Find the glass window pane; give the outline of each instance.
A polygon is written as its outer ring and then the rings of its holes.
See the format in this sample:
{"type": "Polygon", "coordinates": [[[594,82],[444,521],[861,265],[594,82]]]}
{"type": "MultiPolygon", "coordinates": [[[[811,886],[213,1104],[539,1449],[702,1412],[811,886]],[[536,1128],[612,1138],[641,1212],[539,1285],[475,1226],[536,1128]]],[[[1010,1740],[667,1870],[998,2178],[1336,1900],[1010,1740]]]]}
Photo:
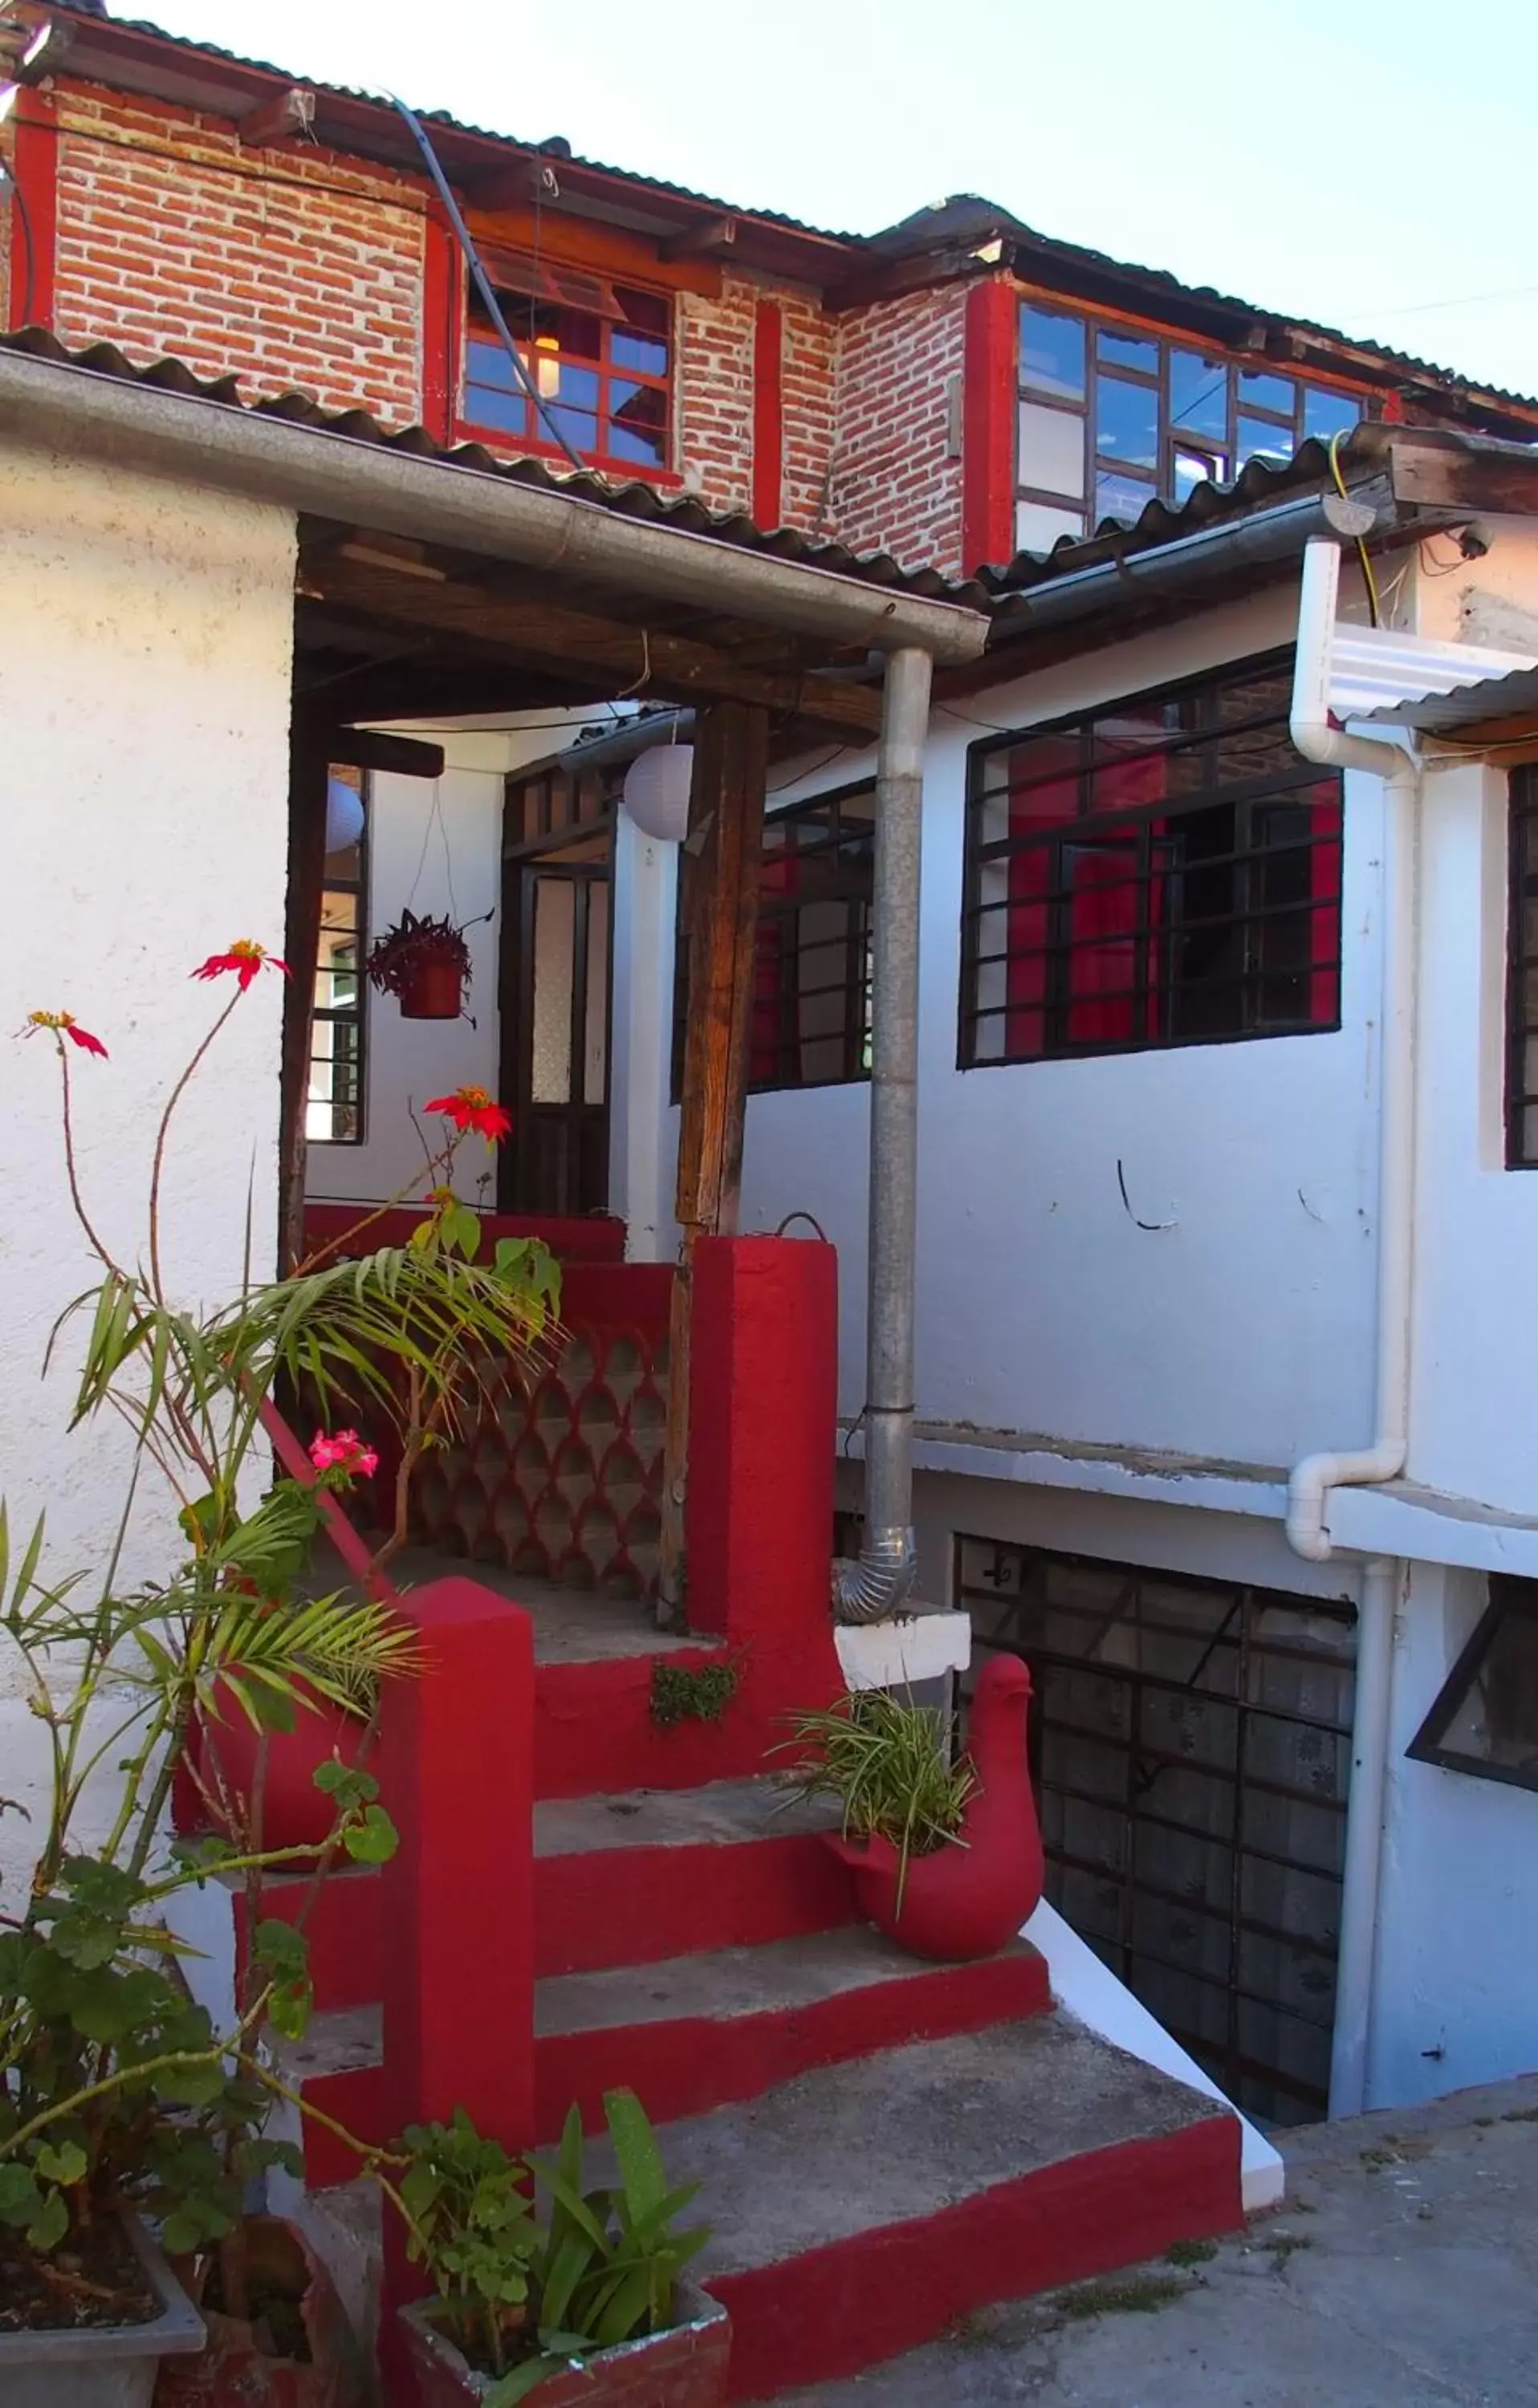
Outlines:
{"type": "Polygon", "coordinates": [[[1289,430],[1266,422],[1241,417],[1238,422],[1238,458],[1241,468],[1252,459],[1259,458],[1273,463],[1282,463],[1291,458],[1295,448],[1294,437],[1289,430]]]}
{"type": "Polygon", "coordinates": [[[1024,303],[1020,310],[1019,369],[1021,385],[1067,398],[1081,398],[1085,392],[1085,330],[1082,320],[1024,303]]]}
{"type": "Polygon", "coordinates": [[[1291,416],[1295,408],[1296,390],[1292,380],[1267,372],[1242,370],[1239,376],[1239,394],[1241,406],[1251,405],[1258,408],[1291,416]]]}
{"type": "Polygon", "coordinates": [[[1101,364],[1131,368],[1152,376],[1157,373],[1159,362],[1158,346],[1156,340],[1127,337],[1101,330],[1097,337],[1097,357],[1101,364]]]}
{"type": "Polygon", "coordinates": [[[1364,404],[1359,398],[1325,390],[1305,388],[1303,399],[1304,436],[1326,441],[1338,433],[1345,437],[1364,413],[1364,404]]]}
{"type": "Polygon", "coordinates": [[[1156,496],[1156,489],[1152,481],[1144,482],[1124,474],[1100,473],[1096,480],[1095,519],[1097,524],[1107,518],[1130,524],[1156,496]]]}
{"type": "Polygon", "coordinates": [[[597,448],[597,422],[595,414],[556,406],[550,410],[551,418],[574,451],[581,454],[595,452],[597,448]]]}
{"type": "Polygon", "coordinates": [[[1080,499],[1085,493],[1085,431],[1083,419],[1075,413],[1047,408],[1029,401],[1019,405],[1018,482],[1080,499]]]}
{"type": "Polygon", "coordinates": [[[1199,434],[1209,435],[1220,442],[1227,441],[1229,372],[1228,364],[1191,352],[1173,351],[1170,362],[1170,400],[1171,423],[1199,434]]]}
{"type": "Polygon", "coordinates": [[[586,961],[587,989],[584,1005],[583,1102],[600,1106],[606,1098],[608,1069],[609,922],[610,889],[606,880],[595,880],[588,885],[588,916],[586,961]]]}
{"type": "Polygon", "coordinates": [[[535,885],[532,980],[531,1096],[534,1103],[567,1103],[571,1096],[571,1039],[575,888],[569,880],[554,877],[539,879],[535,885]]]}
{"type": "Polygon", "coordinates": [[[1084,535],[1083,513],[1058,509],[1049,504],[1024,500],[1016,504],[1014,541],[1017,551],[1045,554],[1064,538],[1078,541],[1084,535]]]}
{"type": "Polygon", "coordinates": [[[1102,374],[1097,378],[1096,407],[1096,441],[1099,453],[1130,466],[1152,467],[1157,464],[1158,434],[1158,396],[1157,388],[1102,374]]]}
{"type": "Polygon", "coordinates": [[[640,328],[666,338],[670,327],[671,305],[667,295],[621,287],[616,289],[616,299],[624,311],[626,324],[633,328],[640,328]]]}
{"type": "Polygon", "coordinates": [[[668,349],[666,341],[654,337],[639,335],[630,329],[614,328],[611,336],[610,357],[614,367],[653,376],[666,376],[668,369],[668,349]]]}

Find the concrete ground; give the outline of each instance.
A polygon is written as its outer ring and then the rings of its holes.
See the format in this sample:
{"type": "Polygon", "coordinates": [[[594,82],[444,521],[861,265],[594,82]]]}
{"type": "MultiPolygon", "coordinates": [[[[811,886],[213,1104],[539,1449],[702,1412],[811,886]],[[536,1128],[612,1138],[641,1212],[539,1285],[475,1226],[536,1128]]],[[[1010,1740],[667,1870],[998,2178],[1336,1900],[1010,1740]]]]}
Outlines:
{"type": "Polygon", "coordinates": [[[1166,2260],[1031,2301],[975,2314],[941,2342],[851,2380],[795,2394],[784,2408],[1538,2408],[1538,2075],[1411,2111],[1392,2111],[1285,2136],[1288,2196],[1285,2206],[1224,2244],[1190,2244],[1166,2260]]]}

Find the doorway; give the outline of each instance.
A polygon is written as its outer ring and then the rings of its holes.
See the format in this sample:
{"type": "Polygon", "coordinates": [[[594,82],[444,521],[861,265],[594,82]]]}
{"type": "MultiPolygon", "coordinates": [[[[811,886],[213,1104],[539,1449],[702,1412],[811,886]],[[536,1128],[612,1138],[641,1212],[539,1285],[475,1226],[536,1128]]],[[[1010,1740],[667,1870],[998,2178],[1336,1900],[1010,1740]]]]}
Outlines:
{"type": "Polygon", "coordinates": [[[512,1138],[500,1155],[498,1204],[501,1211],[565,1217],[603,1212],[608,1205],[612,834],[617,773],[597,768],[582,773],[558,763],[509,779],[504,824],[501,983],[503,1099],[514,1117],[512,1138]]]}
{"type": "Polygon", "coordinates": [[[1032,1670],[1030,1758],[1047,1863],[1047,1899],[1246,2114],[1275,2127],[1327,2114],[1354,1699],[1355,1611],[1348,1605],[973,1538],[957,1538],[957,1603],[970,1612],[979,1651],[1008,1649],[1032,1670]]]}

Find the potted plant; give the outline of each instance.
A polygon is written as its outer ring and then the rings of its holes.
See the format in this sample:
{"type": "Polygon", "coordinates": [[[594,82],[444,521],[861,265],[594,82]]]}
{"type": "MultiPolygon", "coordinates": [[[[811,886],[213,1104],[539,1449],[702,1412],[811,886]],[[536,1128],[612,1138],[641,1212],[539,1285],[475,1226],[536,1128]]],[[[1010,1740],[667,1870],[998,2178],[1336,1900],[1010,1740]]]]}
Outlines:
{"type": "Polygon", "coordinates": [[[678,2277],[709,2236],[704,2228],[677,2229],[697,2186],[668,2189],[654,2131],[633,2092],[616,2089],[604,2098],[616,2180],[584,2190],[581,2115],[571,2108],[556,2158],[514,2160],[459,2112],[452,2124],[412,2128],[402,2137],[409,2162],[394,2196],[409,2225],[409,2254],[429,2273],[434,2296],[401,2312],[423,2408],[510,2408],[534,2393],[538,2408],[605,2408],[605,2403],[665,2398],[672,2408],[719,2408],[725,2397],[730,2334],[726,2311],[678,2277]],[[539,2193],[548,2198],[548,2217],[539,2214],[539,2193]]]}
{"type": "MultiPolygon", "coordinates": [[[[221,2312],[254,2329],[249,2204],[268,2166],[298,2164],[264,2129],[280,2081],[264,2036],[300,2034],[310,2005],[303,1929],[254,1915],[244,1990],[222,2028],[192,1993],[177,1910],[186,1889],[216,1878],[244,1883],[259,1908],[262,1879],[290,1855],[260,1844],[260,1801],[234,1799],[219,1761],[218,1732],[237,1723],[265,1734],[413,1669],[410,1634],[376,1598],[295,1598],[291,1585],[327,1498],[361,1467],[333,1459],[306,1481],[272,1476],[263,1417],[277,1383],[307,1380],[324,1398],[341,1377],[388,1406],[414,1377],[428,1398],[453,1390],[445,1337],[491,1349],[516,1340],[538,1312],[520,1263],[474,1264],[449,1240],[460,1207],[446,1197],[421,1243],[263,1284],[249,1278],[228,1302],[190,1312],[175,1301],[159,1196],[176,1107],[223,1025],[269,957],[242,942],[195,973],[237,983],[172,1092],[156,1132],[143,1247],[120,1262],[100,1237],[78,1181],[72,1062],[108,1050],[65,1011],[34,1012],[25,1034],[50,1036],[60,1061],[66,1189],[100,1276],[56,1329],[51,1353],[79,1326],[86,1341],[70,1428],[127,1428],[123,1530],[161,1480],[174,1503],[155,1578],[126,1580],[121,1543],[89,1572],[52,1564],[42,1520],[18,1551],[0,1504],[0,1641],[21,1660],[30,1709],[45,1727],[52,1782],[25,1892],[0,1899],[0,2399],[7,2408],[142,2408],[162,2357],[201,2347],[203,2328],[167,2266],[216,2272],[221,2312]],[[226,1808],[222,1831],[168,1839],[166,1803],[183,1783],[226,1808]],[[101,1782],[114,1765],[119,1787],[103,1812],[101,1782]]],[[[323,1837],[317,1880],[334,1859],[382,1862],[395,1842],[371,1774],[332,1756],[313,1771],[323,1837]]],[[[218,2400],[270,2398],[250,2368],[218,2400]]]]}
{"type": "Polygon", "coordinates": [[[464,933],[447,918],[417,917],[409,908],[403,909],[400,921],[374,942],[367,965],[369,978],[380,991],[397,996],[403,1018],[454,1021],[461,1016],[471,976],[471,959],[464,933]]]}
{"type": "Polygon", "coordinates": [[[953,1761],[946,1717],[880,1689],[847,1695],[828,1711],[797,1717],[792,1743],[803,1751],[790,1776],[797,1796],[833,1795],[842,1806],[842,1828],[824,1841],[853,1871],[861,1908],[884,1934],[916,1956],[956,1962],[992,1954],[1017,1935],[1041,1899],[1044,1862],[1026,1754],[1030,1676],[1019,1658],[1000,1653],[985,1664],[971,1699],[968,1754],[953,1761]]]}

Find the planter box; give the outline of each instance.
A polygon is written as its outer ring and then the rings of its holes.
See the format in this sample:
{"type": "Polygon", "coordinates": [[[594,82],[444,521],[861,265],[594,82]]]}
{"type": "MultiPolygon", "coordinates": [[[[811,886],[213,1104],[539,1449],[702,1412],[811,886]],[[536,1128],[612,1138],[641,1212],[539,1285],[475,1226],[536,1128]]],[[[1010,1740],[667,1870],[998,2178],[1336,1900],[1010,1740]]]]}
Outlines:
{"type": "Polygon", "coordinates": [[[149,2285],[161,2302],[162,2313],[149,2322],[126,2327],[0,2334],[0,2401],[6,2408],[150,2408],[161,2358],[201,2351],[205,2339],[204,2322],[175,2279],[164,2257],[135,2217],[124,2223],[149,2285]]]}
{"type": "MultiPolygon", "coordinates": [[[[726,2399],[731,2329],[726,2311],[693,2285],[680,2283],[674,2303],[682,2321],[666,2331],[596,2353],[579,2368],[556,2371],[530,2395],[529,2408],[721,2408],[726,2399]]],[[[423,2408],[466,2408],[466,2403],[479,2403],[490,2387],[490,2379],[471,2370],[456,2348],[438,2329],[421,2304],[401,2311],[423,2408]]]]}

